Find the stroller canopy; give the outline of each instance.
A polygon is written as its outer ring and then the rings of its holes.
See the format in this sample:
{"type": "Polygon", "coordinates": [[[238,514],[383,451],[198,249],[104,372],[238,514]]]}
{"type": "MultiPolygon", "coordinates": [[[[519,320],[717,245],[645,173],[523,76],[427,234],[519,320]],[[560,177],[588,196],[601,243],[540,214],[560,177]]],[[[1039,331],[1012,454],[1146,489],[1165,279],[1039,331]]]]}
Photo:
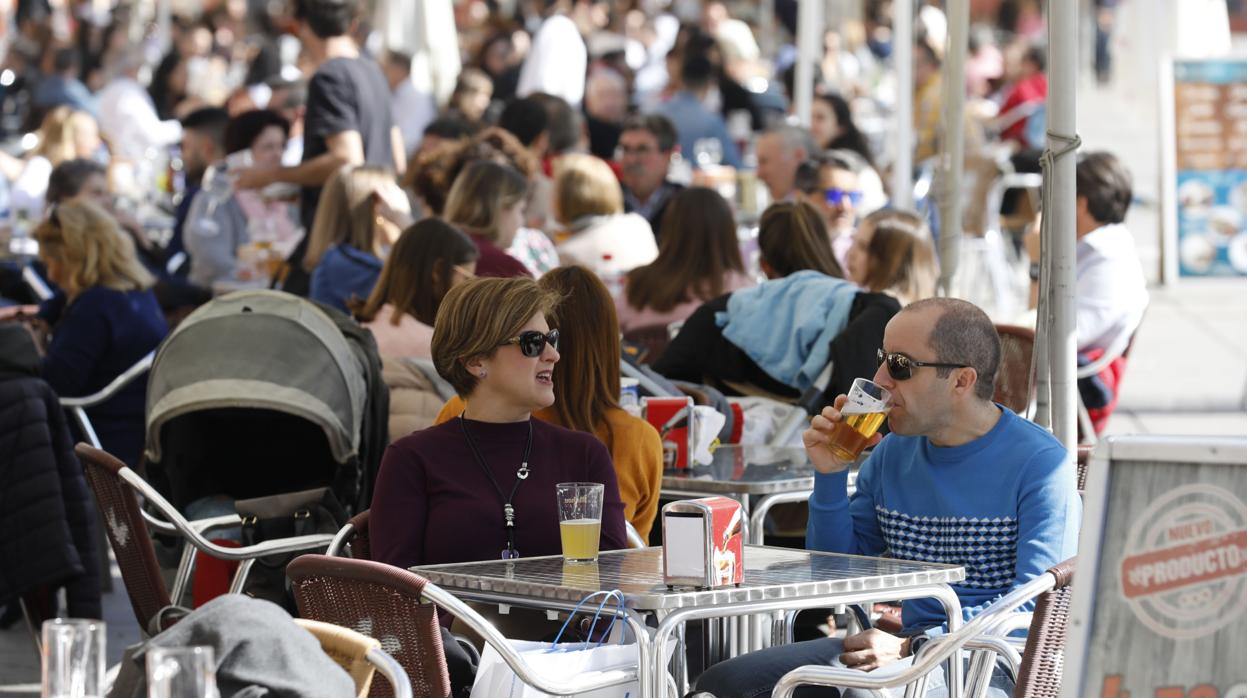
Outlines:
{"type": "Polygon", "coordinates": [[[161,462],[161,427],[181,415],[199,411],[235,408],[274,410],[306,419],[323,430],[335,461],[342,464],[358,459],[368,391],[368,370],[333,319],[313,303],[282,292],[258,290],[237,292],[211,301],[187,317],[165,341],[155,359],[148,383],[146,449],[149,462],[161,462]]]}

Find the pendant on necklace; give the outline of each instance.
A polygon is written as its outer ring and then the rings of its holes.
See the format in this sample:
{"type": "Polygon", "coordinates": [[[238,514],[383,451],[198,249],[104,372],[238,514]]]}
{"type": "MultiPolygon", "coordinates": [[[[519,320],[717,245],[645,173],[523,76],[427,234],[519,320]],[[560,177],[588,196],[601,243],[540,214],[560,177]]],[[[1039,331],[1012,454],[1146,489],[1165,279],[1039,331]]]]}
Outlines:
{"type": "Polygon", "coordinates": [[[528,464],[527,462],[523,462],[520,468],[517,472],[517,477],[519,480],[523,480],[527,479],[529,475],[528,464]]]}

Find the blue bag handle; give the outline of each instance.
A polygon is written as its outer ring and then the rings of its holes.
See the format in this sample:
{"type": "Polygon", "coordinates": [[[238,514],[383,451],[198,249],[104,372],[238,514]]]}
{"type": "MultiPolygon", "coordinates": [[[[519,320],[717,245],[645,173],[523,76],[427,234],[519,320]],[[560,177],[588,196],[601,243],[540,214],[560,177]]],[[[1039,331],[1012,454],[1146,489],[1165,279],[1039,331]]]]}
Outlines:
{"type": "MultiPolygon", "coordinates": [[[[594,592],[584,597],[573,609],[557,634],[548,652],[558,651],[558,644],[573,618],[585,603],[599,596],[604,597],[594,613],[589,632],[591,635],[601,615],[609,601],[613,599],[617,602],[617,610],[610,614],[611,620],[605,631],[605,635],[609,637],[614,625],[623,611],[625,599],[621,591],[615,590],[594,592]]],[[[587,639],[580,649],[588,649],[591,643],[587,639]]],[[[597,646],[603,645],[606,641],[598,641],[597,646]]]]}

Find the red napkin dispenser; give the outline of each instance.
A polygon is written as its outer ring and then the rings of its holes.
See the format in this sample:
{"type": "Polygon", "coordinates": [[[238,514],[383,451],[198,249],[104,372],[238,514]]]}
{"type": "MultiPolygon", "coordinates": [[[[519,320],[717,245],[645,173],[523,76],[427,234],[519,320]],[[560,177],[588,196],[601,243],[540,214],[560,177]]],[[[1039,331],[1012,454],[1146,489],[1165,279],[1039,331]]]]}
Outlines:
{"type": "Polygon", "coordinates": [[[709,497],[697,499],[677,501],[667,504],[662,511],[664,578],[666,586],[714,588],[741,584],[743,577],[743,511],[738,501],[725,497],[709,497]]]}

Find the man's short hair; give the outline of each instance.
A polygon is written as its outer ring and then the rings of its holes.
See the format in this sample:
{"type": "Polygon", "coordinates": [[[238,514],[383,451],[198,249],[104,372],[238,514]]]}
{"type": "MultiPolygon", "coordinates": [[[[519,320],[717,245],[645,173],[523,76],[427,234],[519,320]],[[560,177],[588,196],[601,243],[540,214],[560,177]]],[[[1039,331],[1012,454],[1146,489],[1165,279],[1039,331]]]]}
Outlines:
{"type": "Polygon", "coordinates": [[[507,103],[499,117],[498,126],[515,136],[525,147],[529,147],[543,133],[549,129],[549,118],[547,110],[540,100],[530,96],[524,98],[514,99],[507,103]]]}
{"type": "Polygon", "coordinates": [[[545,108],[547,116],[548,149],[551,154],[560,154],[573,150],[581,139],[582,123],[579,113],[564,99],[555,95],[543,93],[534,93],[529,97],[536,100],[545,108]]]}
{"type": "Polygon", "coordinates": [[[684,88],[694,90],[705,88],[713,82],[715,75],[714,65],[707,56],[701,53],[689,52],[682,61],[680,76],[684,88]]]}
{"type": "Polygon", "coordinates": [[[796,189],[807,194],[817,191],[820,187],[820,174],[822,169],[827,168],[846,171],[856,174],[860,172],[862,168],[860,157],[850,151],[835,149],[818,152],[800,164],[796,172],[794,183],[796,189]]]}
{"type": "Polygon", "coordinates": [[[410,71],[412,60],[412,55],[392,49],[387,49],[384,55],[384,59],[389,65],[410,71]]]}
{"type": "Polygon", "coordinates": [[[230,121],[229,113],[225,109],[214,107],[205,107],[192,112],[182,119],[181,123],[184,130],[196,132],[208,138],[213,142],[224,146],[225,131],[230,121]]]}
{"type": "Polygon", "coordinates": [[[767,137],[775,137],[781,141],[785,150],[793,151],[799,148],[804,149],[808,157],[818,152],[818,148],[812,136],[808,130],[800,126],[784,124],[767,130],[762,136],[767,137]]]}
{"type": "Polygon", "coordinates": [[[472,126],[463,120],[452,116],[441,116],[430,122],[423,130],[422,135],[449,140],[456,140],[470,136],[473,132],[472,126]]]}
{"type": "Polygon", "coordinates": [[[357,0],[294,0],[294,18],[306,23],[313,34],[322,39],[347,35],[356,16],[357,0]]]}
{"type": "Polygon", "coordinates": [[[87,180],[93,175],[106,176],[106,170],[104,166],[96,161],[85,159],[72,159],[64,161],[55,167],[50,174],[45,199],[49,206],[54,205],[78,195],[85,185],[87,180]]]}
{"type": "MultiPolygon", "coordinates": [[[[935,353],[935,361],[942,363],[964,364],[975,369],[977,376],[974,395],[981,400],[991,400],[994,394],[994,383],[1000,366],[1002,350],[999,336],[989,316],[977,306],[964,300],[948,298],[930,298],[917,301],[903,308],[901,312],[910,312],[931,309],[940,313],[930,331],[928,345],[935,353]]],[[[937,374],[942,378],[947,377],[953,369],[936,368],[937,374]]]]}
{"type": "Polygon", "coordinates": [[[667,152],[674,148],[678,139],[676,128],[669,118],[660,114],[636,114],[626,118],[622,125],[621,132],[640,130],[646,131],[655,137],[660,151],[667,152]]]}
{"type": "Polygon", "coordinates": [[[1106,151],[1086,153],[1079,159],[1076,169],[1076,196],[1087,198],[1088,213],[1100,224],[1113,224],[1123,222],[1133,197],[1131,174],[1116,156],[1106,151]]]}

